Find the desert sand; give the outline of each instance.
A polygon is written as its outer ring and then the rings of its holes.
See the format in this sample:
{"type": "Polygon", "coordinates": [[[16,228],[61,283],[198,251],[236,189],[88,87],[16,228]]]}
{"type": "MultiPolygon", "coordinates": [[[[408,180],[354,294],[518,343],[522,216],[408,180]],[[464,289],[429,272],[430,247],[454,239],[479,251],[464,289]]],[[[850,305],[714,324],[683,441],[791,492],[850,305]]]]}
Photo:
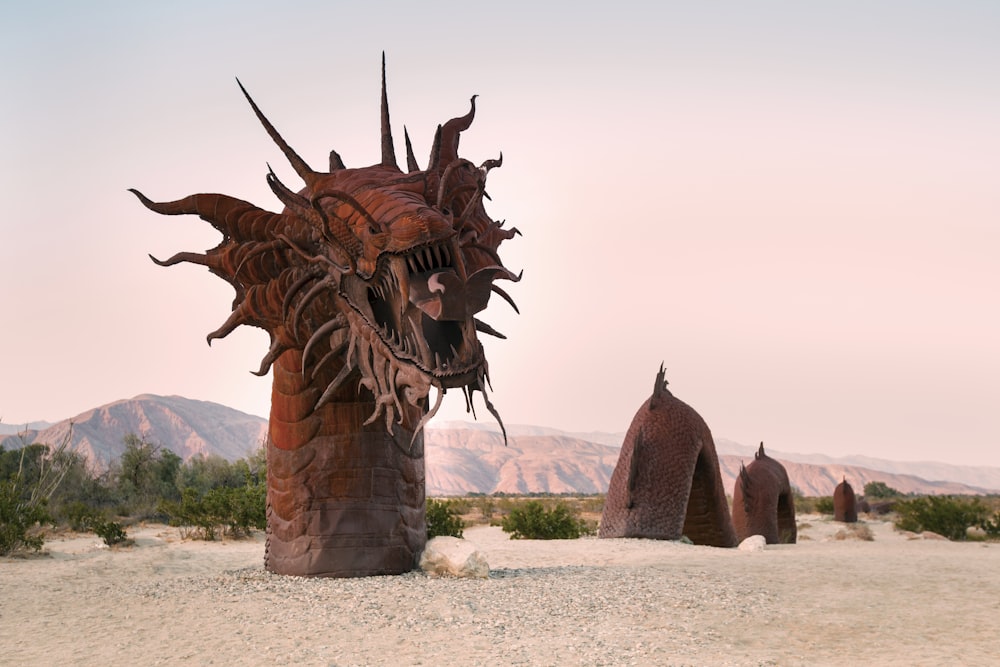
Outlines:
{"type": "Polygon", "coordinates": [[[133,526],[134,547],[109,549],[91,535],[52,536],[45,544],[46,555],[0,559],[0,665],[903,665],[996,665],[1000,659],[1000,543],[956,543],[899,533],[886,521],[864,521],[874,540],[835,539],[846,526],[818,516],[800,517],[800,542],[753,552],[648,540],[511,541],[498,527],[472,527],[464,535],[484,553],[491,567],[489,580],[439,578],[416,572],[400,576],[353,579],[303,579],[270,575],[263,570],[263,535],[244,541],[183,541],[177,529],[159,525],[133,526]]]}

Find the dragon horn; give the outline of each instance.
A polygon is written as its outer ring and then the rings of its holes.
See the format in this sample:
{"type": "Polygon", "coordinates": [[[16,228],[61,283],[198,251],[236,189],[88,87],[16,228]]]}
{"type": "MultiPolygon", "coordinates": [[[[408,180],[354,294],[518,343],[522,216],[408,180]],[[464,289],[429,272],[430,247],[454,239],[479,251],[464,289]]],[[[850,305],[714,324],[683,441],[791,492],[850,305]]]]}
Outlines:
{"type": "Polygon", "coordinates": [[[429,166],[428,171],[432,171],[441,168],[441,165],[447,165],[458,159],[458,153],[460,133],[470,127],[475,115],[475,100],[477,96],[473,95],[470,101],[470,111],[464,116],[451,119],[441,127],[439,135],[435,137],[435,145],[432,154],[433,164],[429,166]]]}
{"type": "Polygon", "coordinates": [[[413,153],[412,145],[405,126],[404,127],[404,137],[407,154],[407,168],[408,172],[420,171],[419,166],[413,153]]]}
{"type": "Polygon", "coordinates": [[[382,57],[382,75],[381,98],[381,150],[382,154],[381,161],[382,166],[398,168],[395,155],[390,123],[386,87],[385,54],[383,50],[382,57]]]}
{"type": "Polygon", "coordinates": [[[284,140],[274,127],[262,113],[237,77],[237,82],[241,90],[250,104],[255,114],[269,135],[286,157],[298,175],[307,185],[312,186],[318,175],[305,162],[284,140]]]}

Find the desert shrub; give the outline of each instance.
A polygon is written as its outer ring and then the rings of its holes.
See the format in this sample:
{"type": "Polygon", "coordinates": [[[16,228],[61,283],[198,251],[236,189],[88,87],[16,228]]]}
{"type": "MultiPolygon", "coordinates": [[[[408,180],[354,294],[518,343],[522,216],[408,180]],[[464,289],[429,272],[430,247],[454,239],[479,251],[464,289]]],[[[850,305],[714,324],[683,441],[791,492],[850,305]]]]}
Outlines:
{"type": "Polygon", "coordinates": [[[981,526],[988,521],[988,510],[978,498],[960,498],[949,496],[925,496],[897,502],[895,508],[898,515],[895,525],[898,529],[916,532],[930,531],[941,535],[951,540],[967,540],[967,530],[973,526],[981,526]]]}
{"type": "Polygon", "coordinates": [[[473,503],[474,507],[479,510],[483,518],[487,523],[491,522],[493,515],[496,510],[496,502],[492,497],[484,496],[478,496],[474,498],[473,503]]]}
{"type": "Polygon", "coordinates": [[[504,532],[510,533],[510,539],[574,539],[591,532],[591,528],[575,516],[563,502],[558,502],[551,510],[547,510],[541,502],[532,500],[511,509],[509,514],[503,518],[501,525],[504,532]]]}
{"type": "Polygon", "coordinates": [[[103,512],[97,508],[79,500],[74,500],[63,505],[57,519],[66,524],[74,531],[86,531],[92,529],[95,523],[103,519],[103,512]]]}
{"type": "Polygon", "coordinates": [[[48,510],[49,502],[68,472],[65,455],[72,438],[72,423],[67,435],[59,445],[53,448],[39,443],[29,445],[22,440],[22,445],[18,450],[6,451],[0,446],[0,556],[21,549],[39,550],[44,543],[44,535],[34,529],[52,520],[48,510]]]}
{"type": "Polygon", "coordinates": [[[884,499],[897,497],[902,495],[899,491],[891,487],[880,481],[873,481],[865,484],[863,492],[863,495],[868,498],[884,499]]]}
{"type": "Polygon", "coordinates": [[[814,512],[822,514],[834,514],[834,504],[832,496],[824,496],[814,498],[814,512]]]}
{"type": "Polygon", "coordinates": [[[426,506],[426,516],[427,536],[428,540],[439,536],[449,536],[463,538],[463,522],[460,516],[459,506],[453,501],[443,501],[428,499],[426,506]]]}
{"type": "Polygon", "coordinates": [[[253,484],[249,483],[244,486],[226,491],[229,511],[227,525],[229,534],[233,536],[248,536],[254,529],[263,531],[266,527],[266,485],[262,483],[253,484]]]}
{"type": "Polygon", "coordinates": [[[91,526],[91,530],[109,546],[121,544],[129,541],[126,531],[121,523],[101,518],[92,520],[91,526]]]}
{"type": "Polygon", "coordinates": [[[30,532],[34,527],[49,520],[44,502],[31,502],[24,499],[23,484],[18,480],[0,480],[0,556],[7,555],[19,549],[39,550],[45,541],[41,534],[30,532]]]}
{"type": "Polygon", "coordinates": [[[247,536],[254,529],[264,529],[266,525],[266,487],[262,484],[247,484],[239,488],[217,487],[202,494],[190,486],[182,491],[180,501],[161,501],[158,510],[168,516],[168,524],[187,530],[185,535],[196,539],[215,540],[220,534],[235,537],[247,536]]]}
{"type": "Polygon", "coordinates": [[[793,506],[797,514],[809,514],[815,512],[814,503],[814,499],[806,497],[798,487],[792,485],[793,506]]]}

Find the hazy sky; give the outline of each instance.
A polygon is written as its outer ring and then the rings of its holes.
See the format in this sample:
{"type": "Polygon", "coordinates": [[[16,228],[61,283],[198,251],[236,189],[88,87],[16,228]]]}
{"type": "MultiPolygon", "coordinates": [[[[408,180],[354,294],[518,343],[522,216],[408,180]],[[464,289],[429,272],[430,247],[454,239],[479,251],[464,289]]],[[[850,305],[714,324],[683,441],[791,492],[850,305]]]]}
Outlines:
{"type": "MultiPolygon", "coordinates": [[[[436,124],[466,112],[470,95],[479,94],[475,124],[463,135],[460,154],[478,164],[503,152],[504,166],[489,175],[487,212],[524,232],[500,248],[506,265],[525,277],[508,289],[522,310],[519,317],[496,298],[483,318],[510,338],[486,341],[496,405],[505,421],[574,430],[624,431],[649,392],[661,360],[674,393],[701,413],[717,437],[789,451],[1000,465],[1000,2],[577,2],[555,10],[540,2],[326,2],[6,2],[0,10],[0,179],[5,207],[0,223],[0,286],[2,299],[0,415],[5,423],[68,418],[95,406],[143,393],[178,394],[268,416],[271,379],[252,376],[269,343],[264,332],[244,328],[207,347],[204,337],[229,315],[233,289],[200,266],[157,267],[147,258],[213,247],[219,235],[194,216],[162,217],[145,210],[126,189],[136,187],[155,200],[173,200],[195,192],[223,192],[280,211],[264,180],[268,162],[290,186],[297,178],[250,111],[235,82],[237,75],[292,146],[318,169],[334,147],[351,167],[379,161],[379,69],[382,50],[387,54],[390,106],[400,156],[404,123],[424,165],[436,124]]],[[[469,419],[458,391],[447,395],[439,419],[469,419]]]]}

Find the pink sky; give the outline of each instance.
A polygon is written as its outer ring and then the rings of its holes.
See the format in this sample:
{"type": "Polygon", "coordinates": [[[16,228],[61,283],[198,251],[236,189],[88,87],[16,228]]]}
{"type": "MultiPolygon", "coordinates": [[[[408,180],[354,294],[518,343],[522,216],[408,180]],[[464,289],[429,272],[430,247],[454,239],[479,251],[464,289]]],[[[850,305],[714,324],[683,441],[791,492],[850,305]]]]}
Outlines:
{"type": "MultiPolygon", "coordinates": [[[[501,248],[505,264],[525,277],[508,290],[522,308],[520,317],[496,299],[484,318],[510,338],[487,342],[496,405],[505,421],[574,430],[624,431],[649,391],[661,360],[674,393],[700,411],[717,437],[789,451],[1000,466],[1000,186],[1000,5],[985,2],[773,3],[577,3],[571,13],[513,1],[500,5],[377,3],[173,3],[155,9],[110,2],[86,10],[37,6],[3,10],[0,25],[3,215],[0,227],[4,367],[0,411],[4,423],[63,419],[105,403],[143,393],[179,394],[267,416],[271,381],[251,376],[268,346],[264,332],[240,330],[208,348],[204,337],[228,317],[232,288],[199,267],[158,268],[146,258],[214,247],[219,236],[195,217],[163,218],[144,210],[125,189],[136,186],[155,199],[175,199],[194,192],[224,192],[279,211],[264,179],[268,161],[288,184],[295,176],[257,122],[234,82],[238,75],[271,120],[307,161],[321,167],[334,147],[351,167],[377,162],[379,58],[387,53],[390,103],[397,140],[405,123],[423,163],[436,125],[466,110],[469,96],[479,94],[476,122],[462,137],[461,154],[477,163],[504,153],[504,168],[490,173],[490,214],[525,233],[501,248]]],[[[458,393],[447,396],[439,419],[469,419],[458,393]]]]}

